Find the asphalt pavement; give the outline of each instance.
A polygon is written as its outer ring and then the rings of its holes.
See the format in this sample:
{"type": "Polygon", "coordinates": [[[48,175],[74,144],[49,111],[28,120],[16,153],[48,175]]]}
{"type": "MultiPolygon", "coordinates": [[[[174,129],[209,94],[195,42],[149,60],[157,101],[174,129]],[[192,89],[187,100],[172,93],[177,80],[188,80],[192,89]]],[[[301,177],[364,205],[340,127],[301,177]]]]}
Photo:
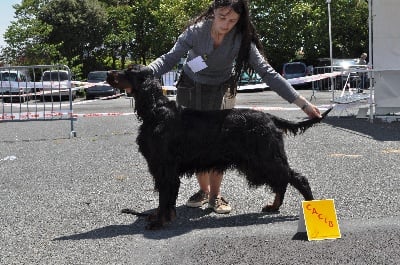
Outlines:
{"type": "MultiPolygon", "coordinates": [[[[183,178],[177,204],[178,218],[161,231],[146,231],[144,218],[120,213],[123,208],[130,208],[140,212],[148,212],[157,208],[158,196],[153,190],[153,183],[145,161],[139,153],[135,140],[139,123],[127,98],[74,103],[74,113],[117,113],[126,115],[78,117],[74,125],[77,137],[69,138],[70,122],[66,121],[0,122],[0,264],[237,264],[400,264],[400,123],[356,118],[358,107],[346,108],[338,106],[325,121],[301,135],[284,139],[291,166],[308,177],[316,199],[334,199],[341,233],[341,239],[309,241],[304,233],[297,233],[302,197],[290,186],[280,212],[272,214],[261,213],[261,208],[274,198],[267,187],[249,188],[244,178],[235,171],[226,172],[221,191],[234,208],[230,214],[220,215],[210,212],[207,208],[190,209],[184,206],[188,197],[198,190],[196,179],[183,178]]],[[[258,93],[239,93],[237,106],[259,108],[288,119],[305,119],[304,113],[282,100],[274,92],[267,91],[258,93]]],[[[328,92],[314,92],[313,103],[323,108],[330,107],[332,95],[328,92]]],[[[309,99],[313,91],[301,91],[309,99]]]]}

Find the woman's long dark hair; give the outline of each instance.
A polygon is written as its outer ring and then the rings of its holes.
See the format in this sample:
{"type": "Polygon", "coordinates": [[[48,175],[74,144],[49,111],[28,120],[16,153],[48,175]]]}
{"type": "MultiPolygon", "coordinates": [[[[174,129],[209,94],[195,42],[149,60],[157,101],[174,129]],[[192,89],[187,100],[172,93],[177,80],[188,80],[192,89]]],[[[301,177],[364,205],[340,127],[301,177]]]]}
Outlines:
{"type": "Polygon", "coordinates": [[[255,27],[250,18],[249,6],[247,0],[214,0],[213,2],[207,10],[194,20],[192,25],[197,23],[203,20],[212,19],[214,18],[214,10],[220,8],[225,7],[229,7],[233,9],[236,13],[240,15],[239,21],[237,22],[236,27],[237,32],[241,33],[242,37],[241,44],[238,55],[236,59],[234,77],[232,81],[236,84],[239,80],[242,70],[247,70],[249,66],[249,55],[251,43],[253,42],[261,53],[263,53],[263,48],[260,40],[256,31],[255,27]]]}

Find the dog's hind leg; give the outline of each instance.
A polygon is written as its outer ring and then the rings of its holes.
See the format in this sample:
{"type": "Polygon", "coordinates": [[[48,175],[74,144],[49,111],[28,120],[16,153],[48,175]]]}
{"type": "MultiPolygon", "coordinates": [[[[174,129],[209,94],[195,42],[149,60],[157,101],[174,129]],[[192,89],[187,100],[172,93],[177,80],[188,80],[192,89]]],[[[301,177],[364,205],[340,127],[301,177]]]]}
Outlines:
{"type": "MultiPolygon", "coordinates": [[[[290,184],[300,192],[303,196],[305,200],[312,200],[314,199],[312,193],[309,183],[306,177],[303,175],[290,169],[288,183],[290,184]]],[[[283,202],[285,193],[286,191],[287,185],[284,185],[280,184],[283,186],[276,187],[272,187],[274,194],[275,192],[275,197],[273,203],[269,205],[267,205],[261,210],[264,212],[274,212],[278,211],[283,202]]]]}
{"type": "Polygon", "coordinates": [[[303,175],[293,170],[291,170],[291,174],[289,179],[289,183],[299,191],[303,196],[305,200],[312,200],[314,199],[308,179],[303,175]]]}
{"type": "Polygon", "coordinates": [[[262,208],[262,212],[278,212],[281,205],[282,205],[286,191],[287,185],[284,187],[282,187],[278,189],[274,189],[273,187],[273,192],[275,193],[275,197],[273,203],[267,205],[262,208]]]}
{"type": "Polygon", "coordinates": [[[263,160],[263,162],[257,161],[248,167],[244,168],[240,168],[245,175],[250,185],[258,186],[263,185],[270,186],[275,196],[274,200],[272,204],[268,204],[262,208],[262,212],[275,212],[279,211],[280,206],[282,205],[289,181],[290,175],[289,169],[286,163],[281,162],[279,167],[277,161],[263,160]]]}

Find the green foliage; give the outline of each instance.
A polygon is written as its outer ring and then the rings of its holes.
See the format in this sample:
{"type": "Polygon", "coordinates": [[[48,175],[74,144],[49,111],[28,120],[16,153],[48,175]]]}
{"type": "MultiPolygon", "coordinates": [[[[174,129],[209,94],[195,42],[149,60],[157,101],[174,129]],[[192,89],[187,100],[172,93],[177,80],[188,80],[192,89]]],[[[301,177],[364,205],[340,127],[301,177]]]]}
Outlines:
{"type": "MultiPolygon", "coordinates": [[[[251,3],[252,16],[265,47],[265,52],[270,62],[275,68],[279,69],[283,63],[293,60],[299,59],[299,54],[311,64],[315,59],[323,57],[329,57],[328,11],[326,0],[304,0],[292,1],[270,0],[253,0],[251,3]]],[[[332,0],[331,7],[333,46],[333,56],[339,58],[358,57],[361,53],[368,50],[368,5],[366,1],[356,0],[332,0]]]]}
{"type": "Polygon", "coordinates": [[[37,16],[39,20],[53,28],[47,36],[47,43],[56,45],[60,45],[59,53],[67,58],[71,59],[76,56],[83,60],[85,56],[89,56],[92,51],[103,44],[103,40],[108,32],[107,14],[103,6],[96,0],[52,0],[41,8],[37,16]]]}
{"type": "Polygon", "coordinates": [[[179,1],[173,0],[161,0],[160,5],[158,9],[154,9],[152,13],[157,21],[157,27],[153,35],[154,41],[157,45],[153,45],[152,50],[155,55],[159,55],[168,52],[173,46],[177,38],[193,18],[198,16],[202,12],[209,6],[210,2],[209,0],[200,0],[196,1],[190,0],[183,0],[179,1]]]}
{"type": "Polygon", "coordinates": [[[121,58],[120,62],[124,62],[128,56],[131,49],[130,46],[136,35],[134,30],[132,20],[133,22],[135,14],[132,6],[128,5],[116,5],[107,7],[108,19],[108,25],[112,28],[109,33],[104,39],[104,55],[112,60],[107,65],[114,69],[117,69],[117,64],[118,58],[121,58]]]}
{"type": "MultiPolygon", "coordinates": [[[[133,62],[146,64],[155,58],[169,51],[173,46],[177,38],[190,21],[208,8],[210,0],[46,0],[22,0],[20,4],[14,6],[16,20],[9,26],[5,35],[7,46],[2,51],[3,56],[12,64],[55,64],[64,63],[70,66],[78,77],[84,78],[89,71],[96,70],[125,68],[127,64],[133,62]]],[[[328,17],[326,0],[252,0],[250,5],[251,15],[264,45],[266,57],[277,70],[286,62],[299,59],[311,62],[317,58],[329,57],[328,17]]],[[[368,3],[363,0],[332,0],[331,9],[332,21],[333,51],[334,57],[357,57],[368,49],[368,3]]]]}
{"type": "Polygon", "coordinates": [[[51,26],[44,23],[36,18],[36,15],[43,4],[41,0],[25,0],[20,4],[14,5],[15,11],[15,16],[19,19],[11,23],[4,36],[5,40],[8,45],[3,51],[3,55],[10,60],[7,62],[14,64],[43,64],[54,61],[52,59],[59,56],[59,45],[50,44],[45,41],[45,37],[51,32],[52,28],[51,26]]]}

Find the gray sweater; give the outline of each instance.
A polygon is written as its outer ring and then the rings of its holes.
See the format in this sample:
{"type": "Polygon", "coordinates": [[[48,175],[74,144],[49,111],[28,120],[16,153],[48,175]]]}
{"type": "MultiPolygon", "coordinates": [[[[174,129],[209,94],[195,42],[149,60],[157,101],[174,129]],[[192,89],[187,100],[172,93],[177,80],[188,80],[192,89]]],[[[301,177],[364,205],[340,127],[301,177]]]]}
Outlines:
{"type": "MultiPolygon", "coordinates": [[[[195,82],[208,85],[220,85],[227,81],[230,77],[234,67],[234,63],[239,51],[241,40],[241,34],[237,34],[235,30],[231,30],[224,38],[222,43],[218,48],[214,49],[211,33],[212,20],[207,20],[191,26],[182,33],[179,37],[173,48],[167,53],[152,62],[149,66],[153,71],[155,75],[159,77],[169,71],[183,58],[187,56],[186,63],[197,57],[201,56],[208,67],[195,73],[194,73],[187,63],[183,67],[184,72],[195,82]]],[[[257,49],[254,43],[252,43],[250,52],[249,61],[250,66],[258,73],[266,84],[274,91],[287,101],[291,103],[299,97],[299,93],[291,86],[289,82],[273,69],[257,49]]]]}

